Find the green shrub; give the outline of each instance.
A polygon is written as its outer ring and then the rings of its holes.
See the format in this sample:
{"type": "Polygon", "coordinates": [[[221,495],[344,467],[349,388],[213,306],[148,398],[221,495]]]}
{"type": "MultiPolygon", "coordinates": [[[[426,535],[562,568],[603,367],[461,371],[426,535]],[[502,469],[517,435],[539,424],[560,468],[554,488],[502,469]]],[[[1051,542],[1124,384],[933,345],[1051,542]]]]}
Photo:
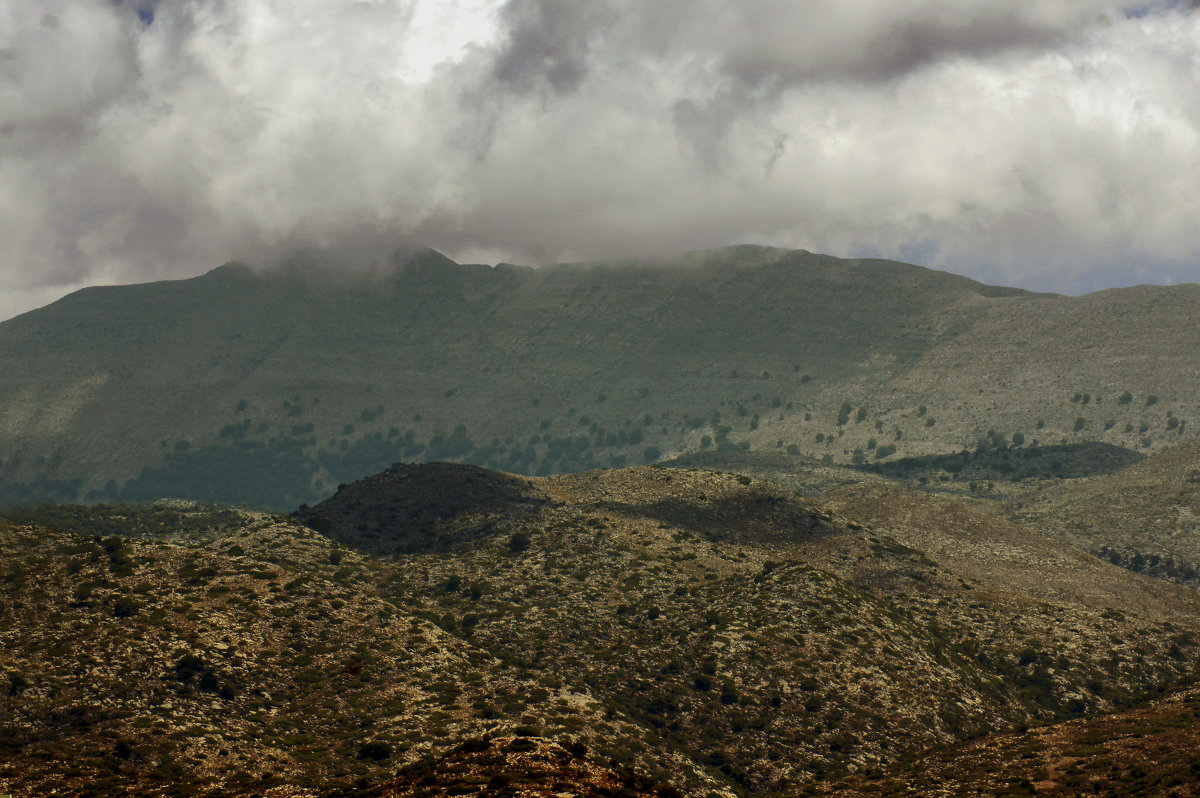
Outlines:
{"type": "Polygon", "coordinates": [[[373,741],[363,744],[358,750],[357,755],[358,759],[374,761],[383,761],[389,759],[392,755],[392,750],[390,745],[382,741],[373,741]]]}
{"type": "Polygon", "coordinates": [[[113,602],[111,610],[114,617],[121,618],[127,618],[136,615],[140,609],[140,605],[133,599],[127,596],[123,596],[118,598],[113,602]]]}

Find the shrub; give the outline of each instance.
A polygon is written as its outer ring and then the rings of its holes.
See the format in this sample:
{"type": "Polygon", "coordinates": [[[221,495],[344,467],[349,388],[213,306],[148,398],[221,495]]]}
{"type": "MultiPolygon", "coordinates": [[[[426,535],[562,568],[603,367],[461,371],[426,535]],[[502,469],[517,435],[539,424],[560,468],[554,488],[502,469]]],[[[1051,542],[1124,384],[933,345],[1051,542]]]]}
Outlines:
{"type": "Polygon", "coordinates": [[[531,543],[531,536],[526,532],[516,532],[509,538],[509,548],[511,552],[518,553],[523,552],[527,550],[531,543]]]}
{"type": "Polygon", "coordinates": [[[1146,399],[1146,406],[1151,406],[1157,404],[1159,398],[1155,395],[1148,395],[1146,399]]]}
{"type": "Polygon", "coordinates": [[[10,684],[8,690],[8,695],[14,697],[19,696],[29,685],[27,679],[20,673],[9,676],[10,684]]]}
{"type": "Polygon", "coordinates": [[[1122,393],[1118,399],[1118,402],[1122,405],[1127,405],[1131,403],[1133,399],[1133,395],[1128,390],[1122,393]]]}
{"type": "Polygon", "coordinates": [[[652,463],[658,461],[661,457],[661,450],[655,446],[647,446],[643,453],[643,456],[646,463],[652,463]]]}
{"type": "Polygon", "coordinates": [[[384,742],[380,741],[373,741],[364,744],[358,749],[357,756],[359,759],[375,761],[381,761],[389,759],[392,754],[391,746],[384,742]]]}
{"type": "Polygon", "coordinates": [[[181,681],[188,681],[194,675],[201,672],[207,667],[205,662],[200,656],[193,654],[184,654],[176,663],[174,667],[176,673],[176,677],[181,681]]]}
{"type": "Polygon", "coordinates": [[[723,684],[721,694],[719,699],[721,703],[728,705],[736,704],[740,700],[740,696],[731,681],[726,680],[723,684]]]}
{"type": "Polygon", "coordinates": [[[1019,447],[1023,445],[1025,441],[1025,437],[1022,432],[1017,432],[1012,434],[1012,445],[1015,447],[1019,447]]]}
{"type": "Polygon", "coordinates": [[[1075,432],[1080,432],[1085,428],[1086,424],[1086,420],[1082,417],[1078,417],[1075,421],[1073,428],[1075,432]]]}
{"type": "Polygon", "coordinates": [[[112,614],[118,618],[127,618],[136,615],[140,609],[140,605],[133,599],[127,596],[118,597],[113,603],[112,608],[112,614]]]}
{"type": "Polygon", "coordinates": [[[198,683],[198,688],[203,691],[210,692],[216,692],[219,688],[219,682],[215,672],[211,669],[205,669],[201,674],[198,683]]]}

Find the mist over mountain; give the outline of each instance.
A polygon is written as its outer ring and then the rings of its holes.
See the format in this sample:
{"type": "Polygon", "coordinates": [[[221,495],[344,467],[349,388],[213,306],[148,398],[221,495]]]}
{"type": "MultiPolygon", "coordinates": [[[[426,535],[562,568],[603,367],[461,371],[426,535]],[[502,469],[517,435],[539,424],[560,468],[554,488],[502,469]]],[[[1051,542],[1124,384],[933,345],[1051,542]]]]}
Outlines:
{"type": "Polygon", "coordinates": [[[0,7],[0,798],[130,796],[221,798],[927,798],[931,796],[1200,796],[1200,273],[1200,0],[859,0],[830,4],[748,0],[13,0],[0,7]]]}
{"type": "Polygon", "coordinates": [[[0,325],[0,501],[151,499],[165,495],[285,509],[321,498],[336,486],[399,461],[453,460],[525,474],[560,473],[721,450],[779,451],[835,463],[889,463],[970,452],[1005,457],[1007,479],[1070,473],[1070,447],[1094,442],[1147,454],[1191,437],[1199,377],[1184,365],[1200,345],[1200,330],[1188,322],[1200,287],[1137,287],[1075,297],[1035,294],[904,264],[748,246],[698,252],[668,263],[618,261],[541,267],[458,265],[434,251],[402,248],[293,252],[260,269],[232,263],[190,280],[87,289],[0,325]]]}

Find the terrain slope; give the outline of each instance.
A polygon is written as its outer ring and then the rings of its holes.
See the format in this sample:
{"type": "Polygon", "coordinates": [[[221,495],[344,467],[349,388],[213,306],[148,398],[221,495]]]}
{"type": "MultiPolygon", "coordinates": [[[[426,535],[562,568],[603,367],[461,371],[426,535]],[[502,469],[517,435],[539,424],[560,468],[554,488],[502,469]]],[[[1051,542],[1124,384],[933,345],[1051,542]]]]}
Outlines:
{"type": "Polygon", "coordinates": [[[1137,571],[1196,587],[1200,584],[1200,447],[1192,440],[1109,475],[1062,482],[1052,482],[1011,498],[1004,508],[1010,516],[1111,561],[1137,571]]]}
{"type": "MultiPolygon", "coordinates": [[[[1003,445],[1018,449],[1100,442],[1119,449],[1115,462],[1164,449],[1193,435],[1200,375],[1185,366],[1200,347],[1200,328],[1191,322],[1198,286],[1138,287],[1075,297],[1031,294],[897,262],[841,259],[800,251],[741,246],[689,254],[670,263],[614,262],[527,267],[459,265],[432,251],[296,253],[259,269],[233,263],[191,280],[88,289],[0,325],[0,506],[46,500],[145,500],[168,496],[289,510],[397,461],[459,461],[532,476],[637,465],[668,457],[719,450],[788,451],[835,463],[892,461],[1003,445]]],[[[1059,462],[1053,454],[1020,465],[1039,474],[1059,462]]]]}
{"type": "Polygon", "coordinates": [[[1130,572],[987,512],[986,505],[931,498],[873,477],[862,484],[830,484],[821,502],[749,476],[696,469],[645,467],[527,478],[457,464],[397,465],[285,517],[172,502],[143,507],[41,507],[0,525],[0,670],[0,789],[25,797],[50,789],[234,794],[461,795],[501,788],[530,796],[554,786],[594,795],[795,794],[841,784],[866,791],[853,774],[883,773],[897,790],[949,772],[945,751],[962,750],[962,763],[991,750],[1018,750],[1017,730],[1129,712],[1173,713],[1150,701],[1192,675],[1200,646],[1200,602],[1190,589],[1130,572]],[[1010,748],[969,748],[980,737],[1010,748]]]}

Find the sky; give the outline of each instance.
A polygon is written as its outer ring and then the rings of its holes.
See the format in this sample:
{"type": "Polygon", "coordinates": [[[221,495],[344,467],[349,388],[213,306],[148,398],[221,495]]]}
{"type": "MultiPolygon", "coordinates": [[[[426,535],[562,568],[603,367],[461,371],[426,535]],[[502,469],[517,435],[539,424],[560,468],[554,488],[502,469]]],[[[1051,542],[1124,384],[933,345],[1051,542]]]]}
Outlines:
{"type": "Polygon", "coordinates": [[[1126,3],[1089,0],[417,0],[8,0],[0,5],[0,320],[83,287],[195,276],[230,260],[267,261],[289,250],[421,241],[462,262],[540,263],[618,257],[666,260],[688,250],[745,243],[899,259],[996,283],[1073,293],[1141,283],[1200,282],[1200,16],[1197,0],[1126,3]]]}

